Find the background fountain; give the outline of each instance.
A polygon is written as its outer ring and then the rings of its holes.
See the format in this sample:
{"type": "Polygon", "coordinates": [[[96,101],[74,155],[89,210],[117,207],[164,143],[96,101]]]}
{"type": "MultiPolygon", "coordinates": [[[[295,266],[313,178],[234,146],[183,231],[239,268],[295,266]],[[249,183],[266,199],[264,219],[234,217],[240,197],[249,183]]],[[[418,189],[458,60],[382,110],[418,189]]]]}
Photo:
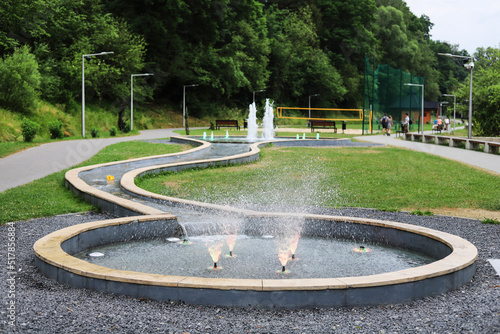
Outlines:
{"type": "Polygon", "coordinates": [[[265,112],[263,120],[263,127],[264,129],[263,134],[263,138],[267,140],[272,140],[274,137],[274,120],[273,103],[270,102],[270,99],[266,99],[265,110],[265,112]]]}
{"type": "MultiPolygon", "coordinates": [[[[273,103],[271,103],[269,99],[266,99],[265,109],[264,116],[262,124],[263,130],[262,134],[262,138],[266,140],[270,140],[274,139],[274,118],[273,103]]],[[[258,135],[258,127],[256,114],[257,112],[255,101],[249,107],[248,128],[247,141],[253,142],[257,139],[258,135]]]]}
{"type": "Polygon", "coordinates": [[[247,123],[248,131],[247,137],[248,141],[253,142],[257,139],[257,118],[256,113],[257,111],[255,102],[253,102],[249,107],[249,114],[247,123]]]}

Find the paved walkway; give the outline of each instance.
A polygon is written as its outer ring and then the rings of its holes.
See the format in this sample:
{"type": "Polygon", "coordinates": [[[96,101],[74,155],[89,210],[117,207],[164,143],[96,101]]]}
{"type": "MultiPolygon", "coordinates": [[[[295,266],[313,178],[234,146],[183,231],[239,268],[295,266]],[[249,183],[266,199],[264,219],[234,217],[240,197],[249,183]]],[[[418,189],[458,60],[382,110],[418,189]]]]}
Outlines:
{"type": "MultiPolygon", "coordinates": [[[[143,130],[139,136],[109,138],[103,139],[92,139],[65,141],[44,144],[0,159],[0,192],[22,185],[51,174],[71,167],[88,159],[105,147],[112,144],[125,141],[165,138],[172,136],[177,129],[161,129],[157,130],[143,130]]],[[[401,147],[422,152],[441,156],[485,169],[500,174],[500,156],[491,154],[433,144],[427,144],[402,140],[387,136],[377,135],[373,136],[354,137],[359,140],[401,147]]]]}
{"type": "Polygon", "coordinates": [[[406,148],[412,150],[436,155],[485,169],[496,173],[500,175],[500,155],[486,153],[440,145],[403,140],[392,136],[375,135],[375,136],[354,137],[358,140],[383,144],[406,148]]]}
{"type": "Polygon", "coordinates": [[[74,166],[88,159],[93,156],[106,146],[120,142],[137,140],[141,140],[165,138],[172,136],[177,129],[160,129],[158,130],[147,130],[141,131],[139,136],[104,138],[106,139],[87,139],[62,141],[44,144],[23,151],[4,158],[0,159],[0,192],[22,185],[51,174],[74,166]]]}

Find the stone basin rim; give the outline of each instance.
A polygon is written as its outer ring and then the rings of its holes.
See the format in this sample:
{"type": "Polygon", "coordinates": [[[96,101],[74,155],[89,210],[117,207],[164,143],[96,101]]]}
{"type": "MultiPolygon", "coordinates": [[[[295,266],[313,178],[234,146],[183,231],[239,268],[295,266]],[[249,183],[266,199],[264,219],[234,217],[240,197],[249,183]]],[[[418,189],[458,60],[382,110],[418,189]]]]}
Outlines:
{"type": "MultiPolygon", "coordinates": [[[[453,252],[444,258],[423,266],[398,271],[366,276],[298,279],[228,279],[161,275],[113,269],[96,265],[77,258],[65,252],[60,246],[66,241],[85,231],[93,230],[109,226],[145,221],[168,219],[175,219],[174,215],[165,214],[161,215],[150,215],[118,218],[81,224],[67,227],[47,235],[37,241],[34,245],[35,256],[46,263],[77,275],[105,280],[157,286],[190,287],[208,289],[219,289],[254,290],[258,291],[342,289],[390,285],[417,281],[448,274],[461,270],[473,264],[476,260],[478,255],[476,247],[465,239],[447,233],[412,225],[372,219],[364,219],[353,217],[314,215],[300,215],[301,217],[315,219],[321,218],[326,220],[375,225],[401,230],[422,235],[439,241],[450,247],[453,252]]],[[[276,216],[275,213],[259,213],[259,216],[276,216]]]]}

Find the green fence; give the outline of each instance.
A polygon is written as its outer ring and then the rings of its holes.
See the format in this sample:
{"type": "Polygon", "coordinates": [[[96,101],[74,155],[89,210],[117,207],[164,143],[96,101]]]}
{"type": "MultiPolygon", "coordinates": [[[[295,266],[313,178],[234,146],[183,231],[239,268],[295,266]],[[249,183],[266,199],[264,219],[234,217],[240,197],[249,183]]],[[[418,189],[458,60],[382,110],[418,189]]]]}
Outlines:
{"type": "Polygon", "coordinates": [[[422,87],[405,85],[406,84],[424,85],[425,81],[423,77],[417,77],[412,74],[399,69],[395,69],[388,65],[378,65],[375,70],[375,58],[371,66],[369,57],[365,57],[364,85],[363,100],[363,134],[369,133],[381,129],[380,120],[386,113],[392,116],[393,120],[393,130],[396,131],[400,129],[406,113],[409,114],[411,122],[410,131],[418,129],[420,122],[422,103],[422,87]]]}

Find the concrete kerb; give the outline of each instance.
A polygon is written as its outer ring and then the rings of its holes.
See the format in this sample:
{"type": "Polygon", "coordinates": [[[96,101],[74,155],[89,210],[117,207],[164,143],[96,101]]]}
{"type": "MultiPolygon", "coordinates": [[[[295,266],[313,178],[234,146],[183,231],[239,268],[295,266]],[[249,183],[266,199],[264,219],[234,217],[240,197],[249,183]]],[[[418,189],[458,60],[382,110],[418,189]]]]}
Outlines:
{"type": "MultiPolygon", "coordinates": [[[[233,299],[242,297],[237,291],[246,290],[266,292],[274,294],[278,293],[279,300],[266,301],[269,296],[259,299],[254,295],[249,296],[250,300],[259,300],[259,305],[266,307],[280,306],[285,307],[363,305],[378,303],[373,293],[393,296],[381,303],[401,302],[451,290],[470,281],[475,270],[475,261],[477,257],[477,249],[467,241],[456,236],[425,228],[406,224],[348,217],[260,212],[167,197],[147,192],[135,186],[134,179],[137,175],[164,168],[188,168],[197,165],[239,163],[258,158],[259,146],[269,144],[265,142],[251,145],[250,152],[220,159],[199,160],[194,162],[161,165],[142,168],[127,173],[122,177],[121,186],[128,191],[140,196],[218,211],[230,212],[246,219],[299,216],[309,221],[365,225],[371,228],[383,228],[419,236],[445,245],[452,251],[443,258],[425,266],[372,276],[291,280],[253,280],[211,279],[157,275],[123,271],[100,267],[78,259],[63,251],[63,244],[84,232],[97,231],[104,226],[120,225],[146,221],[166,219],[175,220],[174,216],[138,203],[120,198],[93,188],[80,179],[78,175],[81,171],[117,163],[111,163],[80,168],[69,171],[66,175],[66,179],[71,188],[80,195],[100,205],[104,202],[111,203],[113,212],[145,215],[141,216],[121,218],[111,221],[95,222],[76,226],[55,232],[39,240],[34,246],[37,266],[50,277],[77,287],[88,287],[103,291],[123,293],[136,297],[156,297],[146,286],[166,287],[156,299],[185,301],[195,303],[200,301],[200,291],[219,290],[230,291],[223,297],[211,299],[206,296],[203,303],[222,305],[245,306],[248,300],[244,298],[244,304],[232,303],[233,299]],[[327,290],[326,295],[317,295],[318,301],[299,301],[296,294],[305,291],[317,292],[327,290]],[[424,288],[419,282],[430,279],[440,288],[425,288],[426,293],[417,292],[424,288]],[[172,287],[195,290],[172,291],[172,287]],[[369,289],[365,294],[353,288],[369,289]],[[283,291],[291,291],[295,294],[283,296],[283,291]],[[392,295],[401,293],[401,298],[392,295]]],[[[201,145],[193,150],[202,149],[210,143],[199,141],[201,145]]],[[[190,141],[193,139],[180,138],[179,141],[190,141]]]]}
{"type": "MultiPolygon", "coordinates": [[[[34,246],[37,263],[44,273],[58,280],[62,279],[68,284],[79,287],[95,287],[102,286],[102,291],[108,291],[99,281],[115,282],[115,292],[132,295],[136,297],[144,297],[146,286],[167,288],[166,296],[168,300],[195,302],[178,291],[172,293],[171,289],[196,289],[201,296],[207,290],[226,291],[228,300],[238,291],[275,292],[325,291],[328,295],[333,290],[337,290],[337,294],[352,293],[352,289],[368,289],[368,295],[372,295],[374,291],[388,291],[406,284],[405,298],[414,299],[415,287],[416,282],[450,275],[472,267],[477,257],[477,249],[467,241],[456,236],[422,227],[399,223],[347,217],[258,212],[246,211],[247,218],[264,217],[283,217],[296,216],[315,221],[319,219],[330,224],[358,224],[381,227],[423,236],[444,244],[451,248],[451,253],[442,259],[424,266],[371,276],[306,279],[221,279],[160,275],[118,270],[98,266],[76,258],[63,250],[65,244],[85,233],[94,232],[85,238],[95,240],[95,236],[101,234],[100,229],[129,224],[137,224],[175,218],[170,215],[157,215],[134,217],[128,217],[76,225],[54,232],[37,241],[34,246]]],[[[473,271],[469,270],[465,278],[446,279],[446,284],[464,284],[463,280],[469,280],[473,271]]],[[[354,299],[342,304],[349,305],[358,305],[354,299]]],[[[297,305],[297,300],[291,307],[299,306],[303,307],[308,305],[297,305]]],[[[74,254],[84,249],[72,249],[74,254]]],[[[121,233],[111,233],[116,236],[121,233]]],[[[390,302],[395,300],[393,295],[390,302]]],[[[384,303],[384,299],[378,302],[384,303]]],[[[277,305],[284,307],[288,305],[277,305]]]]}

